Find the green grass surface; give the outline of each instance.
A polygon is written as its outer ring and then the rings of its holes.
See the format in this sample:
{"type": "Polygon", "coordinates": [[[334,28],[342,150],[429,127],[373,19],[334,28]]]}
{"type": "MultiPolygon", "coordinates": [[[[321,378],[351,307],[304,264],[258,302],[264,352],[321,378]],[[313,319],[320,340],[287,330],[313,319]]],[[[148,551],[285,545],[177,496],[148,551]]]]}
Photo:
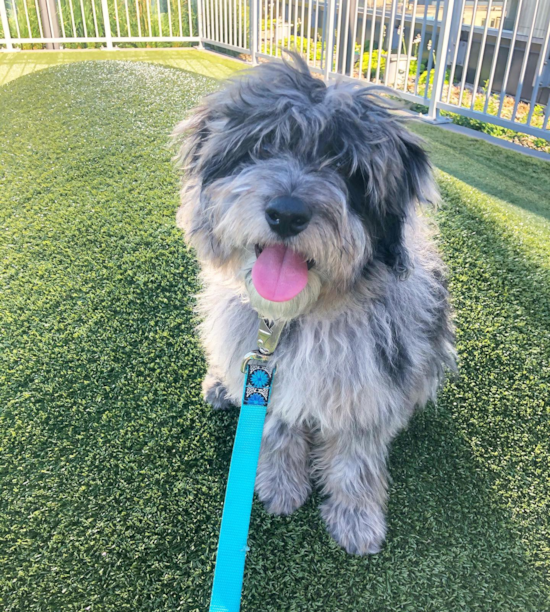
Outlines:
{"type": "MultiPolygon", "coordinates": [[[[178,188],[166,143],[170,130],[202,93],[218,85],[208,78],[152,64],[100,62],[63,66],[23,77],[0,88],[0,406],[0,609],[7,612],[130,611],[206,611],[237,411],[213,412],[199,399],[204,360],[193,329],[192,294],[197,288],[196,267],[173,223],[178,188]]],[[[457,317],[461,377],[443,390],[439,404],[419,413],[392,448],[388,543],[379,555],[365,559],[345,555],[324,531],[315,498],[290,518],[273,518],[254,503],[242,612],[546,611],[550,609],[549,349],[550,345],[550,174],[548,164],[418,123],[433,153],[444,201],[437,214],[457,317]]]]}
{"type": "Polygon", "coordinates": [[[109,50],[99,49],[85,50],[8,52],[0,53],[0,85],[5,84],[21,76],[46,68],[58,65],[83,61],[102,60],[145,61],[174,67],[215,78],[223,78],[244,67],[242,63],[231,59],[189,48],[174,49],[121,49],[109,50]]]}

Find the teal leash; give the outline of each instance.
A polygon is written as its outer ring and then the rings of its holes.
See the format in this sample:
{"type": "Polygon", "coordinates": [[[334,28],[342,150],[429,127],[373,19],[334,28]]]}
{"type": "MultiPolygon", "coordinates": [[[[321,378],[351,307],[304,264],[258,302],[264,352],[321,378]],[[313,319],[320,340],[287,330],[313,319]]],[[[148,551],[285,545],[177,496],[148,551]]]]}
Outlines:
{"type": "Polygon", "coordinates": [[[285,323],[271,323],[261,318],[258,336],[258,350],[247,354],[243,361],[244,384],[241,408],[232,455],[222,517],[213,586],[209,612],[239,612],[246,555],[248,549],[247,542],[255,481],[265,418],[271,394],[275,371],[268,361],[276,346],[285,323]]]}

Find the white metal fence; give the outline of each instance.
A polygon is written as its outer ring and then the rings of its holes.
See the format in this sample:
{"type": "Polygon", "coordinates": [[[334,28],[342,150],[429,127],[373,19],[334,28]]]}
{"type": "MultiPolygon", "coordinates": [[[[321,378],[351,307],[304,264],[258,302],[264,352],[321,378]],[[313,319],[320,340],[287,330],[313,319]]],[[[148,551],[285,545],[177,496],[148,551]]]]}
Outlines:
{"type": "Polygon", "coordinates": [[[16,47],[53,47],[78,45],[111,47],[125,45],[152,46],[197,43],[213,46],[217,49],[246,54],[253,63],[265,58],[280,57],[282,48],[296,49],[305,56],[311,69],[327,78],[340,77],[383,84],[397,91],[407,100],[427,107],[429,116],[435,119],[442,110],[550,140],[550,61],[550,0],[0,0],[0,47],[10,50],[16,47]]]}

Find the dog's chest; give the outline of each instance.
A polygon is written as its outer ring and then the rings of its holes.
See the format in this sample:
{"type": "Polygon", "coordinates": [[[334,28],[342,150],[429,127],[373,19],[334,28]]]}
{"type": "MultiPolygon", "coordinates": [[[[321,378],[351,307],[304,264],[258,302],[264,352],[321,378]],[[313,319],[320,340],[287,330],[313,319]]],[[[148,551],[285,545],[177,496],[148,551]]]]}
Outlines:
{"type": "MultiPolygon", "coordinates": [[[[333,429],[347,426],[352,423],[371,426],[391,403],[396,390],[389,388],[380,367],[375,340],[364,322],[342,318],[329,321],[314,320],[296,322],[288,326],[272,359],[277,368],[270,407],[271,411],[288,423],[315,422],[333,429]]],[[[203,327],[203,338],[211,364],[221,377],[231,397],[237,404],[240,400],[243,381],[240,369],[243,356],[255,348],[258,326],[257,315],[245,305],[229,302],[224,305],[218,302],[215,313],[208,317],[203,327]]]]}

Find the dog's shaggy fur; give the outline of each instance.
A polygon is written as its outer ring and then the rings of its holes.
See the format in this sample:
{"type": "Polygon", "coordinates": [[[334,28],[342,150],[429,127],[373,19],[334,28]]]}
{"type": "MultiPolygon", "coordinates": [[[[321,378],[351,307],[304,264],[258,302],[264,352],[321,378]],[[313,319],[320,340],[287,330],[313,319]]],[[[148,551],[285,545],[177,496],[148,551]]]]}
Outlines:
{"type": "Polygon", "coordinates": [[[205,399],[217,409],[240,402],[243,383],[240,367],[244,355],[256,346],[258,315],[288,321],[272,361],[278,370],[264,433],[255,491],[269,512],[287,515],[303,505],[311,490],[311,481],[319,485],[325,498],[320,511],[332,536],[351,554],[377,553],[384,541],[388,446],[417,408],[433,398],[446,368],[455,368],[454,337],[442,264],[416,211],[417,204],[434,201],[436,195],[430,165],[419,140],[403,127],[403,122],[373,88],[346,83],[327,85],[312,76],[304,62],[294,55],[293,62],[262,64],[211,96],[175,131],[184,142],[178,159],[184,171],[182,202],[176,218],[202,265],[204,289],[198,300],[202,316],[201,334],[210,367],[204,383],[205,399]],[[251,281],[251,270],[259,248],[283,242],[312,262],[306,288],[291,301],[275,303],[261,298],[251,281]],[[265,209],[274,198],[291,195],[307,203],[313,214],[307,229],[289,238],[280,238],[266,223],[265,209]]]}

